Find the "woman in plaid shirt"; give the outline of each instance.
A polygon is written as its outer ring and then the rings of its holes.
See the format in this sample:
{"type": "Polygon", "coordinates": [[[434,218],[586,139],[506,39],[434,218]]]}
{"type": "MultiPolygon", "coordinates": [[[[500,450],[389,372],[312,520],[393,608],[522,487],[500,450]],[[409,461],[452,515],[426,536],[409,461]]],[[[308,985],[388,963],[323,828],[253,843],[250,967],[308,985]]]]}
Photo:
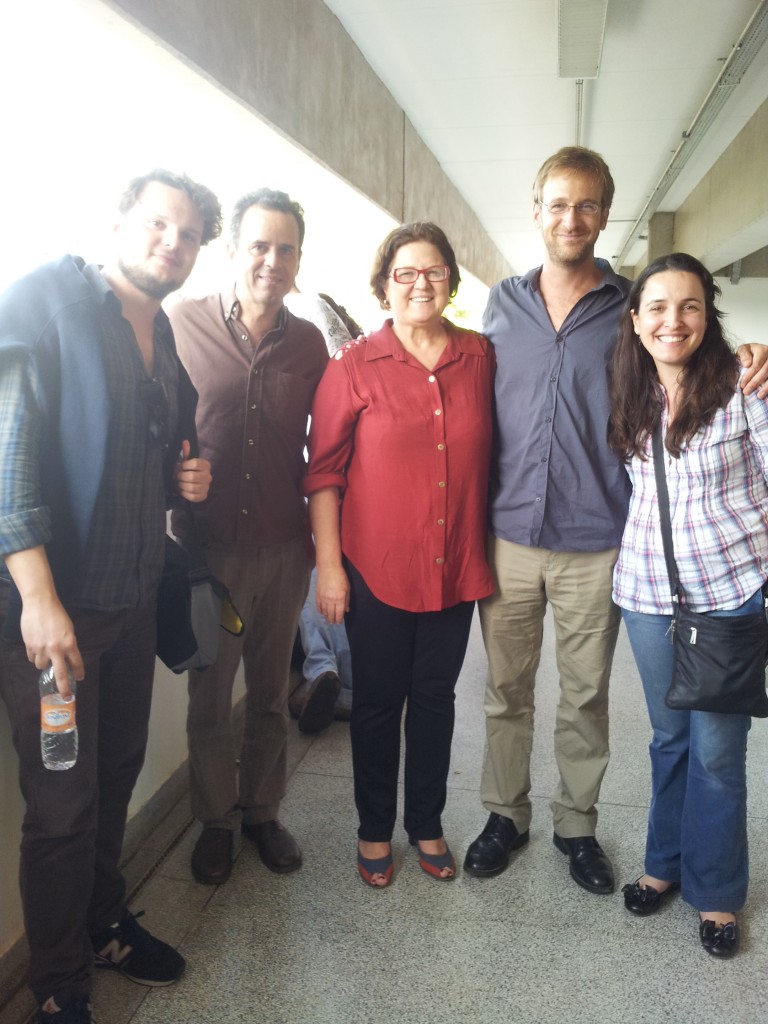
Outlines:
{"type": "Polygon", "coordinates": [[[746,397],[738,386],[740,368],[723,334],[716,302],[719,290],[707,268],[691,256],[673,253],[650,264],[635,282],[629,294],[612,363],[612,412],[609,437],[613,449],[626,461],[633,488],[628,518],[614,577],[614,599],[621,609],[644,689],[653,732],[651,745],[652,785],[644,875],[623,889],[626,908],[639,916],[654,912],[677,890],[700,914],[700,943],[713,957],[733,957],[740,943],[735,914],[745,903],[748,881],[745,760],[750,716],[669,709],[664,699],[672,677],[673,651],[670,632],[672,603],[660,527],[650,436],[660,419],[664,436],[674,553],[682,586],[691,609],[719,616],[749,614],[762,609],[761,587],[768,575],[768,408],[756,394],[746,397]]]}

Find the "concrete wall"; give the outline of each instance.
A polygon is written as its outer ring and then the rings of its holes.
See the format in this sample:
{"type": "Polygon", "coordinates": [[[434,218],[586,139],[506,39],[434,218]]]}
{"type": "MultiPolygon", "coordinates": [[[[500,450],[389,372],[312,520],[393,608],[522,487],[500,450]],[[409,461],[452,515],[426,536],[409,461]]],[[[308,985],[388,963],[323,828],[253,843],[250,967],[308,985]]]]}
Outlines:
{"type": "Polygon", "coordinates": [[[764,247],[768,238],[768,110],[768,99],[760,107],[675,214],[674,243],[676,249],[694,254],[713,272],[764,247]]]}
{"type": "MultiPolygon", "coordinates": [[[[455,248],[459,262],[489,286],[512,271],[389,93],[329,9],[319,0],[220,0],[110,0],[111,5],[127,14],[313,156],[400,221],[418,218],[433,219],[443,227],[455,248]]],[[[237,142],[223,140],[222,155],[236,160],[237,142]]]]}

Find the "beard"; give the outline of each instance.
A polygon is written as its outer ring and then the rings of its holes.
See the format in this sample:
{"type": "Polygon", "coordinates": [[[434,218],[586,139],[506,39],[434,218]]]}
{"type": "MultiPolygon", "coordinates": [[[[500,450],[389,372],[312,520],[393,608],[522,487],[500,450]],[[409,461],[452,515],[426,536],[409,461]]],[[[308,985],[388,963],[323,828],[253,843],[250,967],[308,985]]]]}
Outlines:
{"type": "Polygon", "coordinates": [[[137,289],[152,299],[161,301],[174,291],[179,289],[185,280],[161,280],[155,276],[141,265],[129,264],[119,257],[117,263],[120,270],[126,279],[137,289]]]}
{"type": "Polygon", "coordinates": [[[568,245],[561,241],[554,233],[544,233],[544,243],[548,256],[556,266],[569,267],[581,266],[581,265],[595,258],[595,243],[597,239],[590,236],[586,236],[568,245]]]}
{"type": "Polygon", "coordinates": [[[549,256],[554,264],[564,267],[575,267],[594,259],[594,241],[586,238],[581,244],[573,246],[562,245],[555,240],[545,240],[545,245],[549,256]]]}

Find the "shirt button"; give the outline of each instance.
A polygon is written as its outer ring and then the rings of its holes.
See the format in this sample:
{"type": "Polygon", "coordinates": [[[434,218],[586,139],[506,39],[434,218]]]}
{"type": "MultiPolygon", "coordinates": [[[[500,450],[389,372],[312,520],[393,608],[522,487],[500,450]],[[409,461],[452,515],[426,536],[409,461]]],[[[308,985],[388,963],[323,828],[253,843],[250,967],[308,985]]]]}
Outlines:
{"type": "Polygon", "coordinates": [[[250,480],[251,478],[251,477],[250,473],[246,473],[245,476],[246,480],[250,480]]]}
{"type": "Polygon", "coordinates": [[[250,407],[253,411],[254,410],[257,408],[256,403],[252,403],[250,407]]]}
{"type": "Polygon", "coordinates": [[[440,443],[436,446],[439,451],[443,451],[445,449],[445,445],[444,443],[440,443]]]}
{"type": "Polygon", "coordinates": [[[254,445],[254,441],[253,439],[249,439],[248,442],[249,445],[252,446],[254,445]]]}
{"type": "Polygon", "coordinates": [[[435,563],[439,565],[445,564],[444,563],[444,559],[445,558],[439,557],[435,559],[435,563]]]}
{"type": "Polygon", "coordinates": [[[438,487],[440,488],[444,488],[446,486],[446,482],[444,481],[439,481],[438,483],[438,487]]]}
{"type": "Polygon", "coordinates": [[[440,409],[436,409],[435,411],[435,415],[438,416],[442,415],[441,414],[441,410],[440,409]]]}
{"type": "Polygon", "coordinates": [[[436,381],[436,379],[435,375],[430,374],[428,378],[428,381],[432,383],[436,381]]]}
{"type": "Polygon", "coordinates": [[[241,340],[246,341],[250,340],[249,339],[247,334],[243,334],[242,336],[241,334],[241,340]]]}
{"type": "Polygon", "coordinates": [[[542,457],[540,461],[543,463],[545,463],[548,461],[547,457],[542,457]]]}
{"type": "Polygon", "coordinates": [[[557,377],[554,377],[554,376],[550,378],[550,382],[555,383],[557,382],[557,377]]]}
{"type": "Polygon", "coordinates": [[[536,497],[536,502],[539,503],[543,500],[542,499],[541,497],[536,497]]]}
{"type": "Polygon", "coordinates": [[[437,525],[442,526],[445,524],[445,520],[443,519],[438,519],[437,521],[437,525]]]}
{"type": "Polygon", "coordinates": [[[552,420],[553,419],[549,416],[545,417],[545,423],[550,423],[552,420]]]}
{"type": "Polygon", "coordinates": [[[244,516],[247,516],[248,514],[248,510],[246,509],[242,509],[241,512],[244,516]]]}

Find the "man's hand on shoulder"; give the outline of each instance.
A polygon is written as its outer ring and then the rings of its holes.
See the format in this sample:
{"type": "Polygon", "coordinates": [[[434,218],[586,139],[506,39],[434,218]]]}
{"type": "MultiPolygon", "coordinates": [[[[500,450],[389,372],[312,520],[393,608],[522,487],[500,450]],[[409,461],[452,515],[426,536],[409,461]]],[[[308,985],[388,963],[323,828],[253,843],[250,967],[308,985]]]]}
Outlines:
{"type": "Polygon", "coordinates": [[[175,478],[178,491],[181,497],[191,502],[202,502],[207,497],[212,479],[210,461],[201,458],[189,459],[190,446],[189,441],[185,440],[182,444],[181,458],[175,468],[175,478]]]}
{"type": "Polygon", "coordinates": [[[737,350],[737,356],[742,366],[748,369],[741,379],[741,387],[746,396],[758,389],[758,396],[762,398],[768,397],[768,346],[754,343],[747,345],[741,345],[737,350]]]}

